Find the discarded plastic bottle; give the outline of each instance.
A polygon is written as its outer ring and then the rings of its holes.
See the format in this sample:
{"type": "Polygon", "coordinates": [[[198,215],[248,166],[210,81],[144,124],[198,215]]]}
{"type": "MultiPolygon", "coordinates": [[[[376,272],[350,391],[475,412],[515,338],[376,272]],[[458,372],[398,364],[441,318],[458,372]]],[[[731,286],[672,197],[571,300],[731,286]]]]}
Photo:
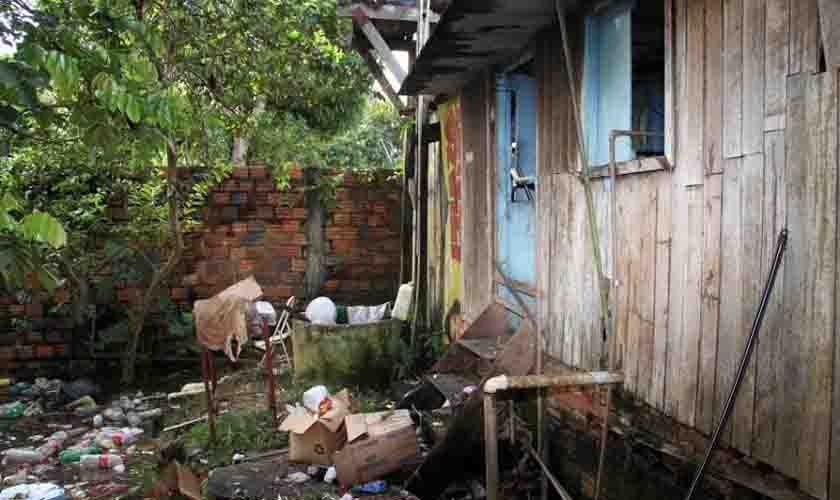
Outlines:
{"type": "Polygon", "coordinates": [[[44,462],[46,458],[42,452],[38,450],[29,448],[14,448],[5,451],[4,454],[6,463],[10,465],[25,464],[36,464],[44,462]]]}
{"type": "Polygon", "coordinates": [[[44,457],[51,457],[57,454],[63,447],[64,442],[68,439],[68,433],[63,431],[59,431],[50,436],[44,444],[38,447],[38,451],[42,453],[44,457]]]}
{"type": "Polygon", "coordinates": [[[8,418],[16,418],[22,416],[24,412],[26,405],[20,401],[16,401],[16,402],[3,405],[0,405],[0,416],[8,418]]]}
{"type": "Polygon", "coordinates": [[[123,429],[105,428],[96,436],[96,443],[100,448],[113,449],[128,445],[134,442],[143,433],[142,429],[127,428],[123,429]]]}
{"type": "Polygon", "coordinates": [[[110,454],[102,454],[98,455],[82,455],[79,460],[81,468],[89,470],[102,469],[111,469],[115,467],[124,465],[122,457],[118,455],[110,454]]]}
{"type": "Polygon", "coordinates": [[[60,463],[65,464],[79,462],[81,457],[85,455],[100,455],[103,451],[97,447],[86,447],[82,448],[70,449],[62,451],[59,455],[59,459],[60,463]]]}

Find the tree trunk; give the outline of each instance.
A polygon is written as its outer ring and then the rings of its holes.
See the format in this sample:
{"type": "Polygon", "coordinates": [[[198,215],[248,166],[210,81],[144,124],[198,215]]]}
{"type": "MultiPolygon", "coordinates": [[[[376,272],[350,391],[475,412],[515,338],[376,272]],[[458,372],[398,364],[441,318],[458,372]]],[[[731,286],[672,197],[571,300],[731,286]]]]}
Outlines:
{"type": "MultiPolygon", "coordinates": [[[[232,163],[237,166],[242,166],[247,165],[249,148],[251,143],[251,138],[240,133],[234,136],[233,140],[232,163]]],[[[266,99],[263,95],[256,98],[256,104],[251,116],[251,119],[256,120],[265,111],[266,103],[266,99]]]]}
{"type": "Polygon", "coordinates": [[[71,344],[71,357],[76,358],[79,354],[77,348],[82,338],[86,336],[88,332],[87,326],[89,317],[88,308],[91,302],[90,297],[90,283],[86,275],[81,275],[74,270],[72,260],[63,252],[59,254],[60,265],[63,269],[64,273],[72,284],[75,290],[73,294],[73,340],[71,344]]]}
{"type": "Polygon", "coordinates": [[[124,354],[122,366],[122,383],[134,383],[136,374],[136,360],[140,337],[143,331],[146,319],[161,287],[168,279],[180,260],[184,246],[179,214],[177,194],[178,179],[176,145],[170,141],[167,146],[167,185],[168,219],[170,234],[173,241],[171,249],[165,263],[154,272],[150,284],[144,292],[141,302],[130,315],[129,342],[124,354]]]}

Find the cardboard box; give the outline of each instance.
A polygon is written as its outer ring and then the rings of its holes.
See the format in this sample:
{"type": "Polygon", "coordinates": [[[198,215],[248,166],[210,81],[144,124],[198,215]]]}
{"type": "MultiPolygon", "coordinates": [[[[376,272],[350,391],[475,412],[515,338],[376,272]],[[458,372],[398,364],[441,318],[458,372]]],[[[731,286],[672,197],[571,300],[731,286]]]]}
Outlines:
{"type": "Polygon", "coordinates": [[[333,454],[346,442],[347,436],[344,424],[345,417],[350,414],[350,396],[346,389],[331,397],[333,405],[331,409],[321,416],[307,411],[305,414],[291,415],[281,423],[279,430],[284,431],[289,431],[289,461],[301,463],[333,465],[333,454]]]}
{"type": "Polygon", "coordinates": [[[417,444],[415,429],[408,410],[399,411],[349,415],[344,419],[347,433],[347,444],[333,456],[339,482],[345,486],[360,484],[378,479],[401,468],[405,465],[415,463],[419,452],[417,444]]]}

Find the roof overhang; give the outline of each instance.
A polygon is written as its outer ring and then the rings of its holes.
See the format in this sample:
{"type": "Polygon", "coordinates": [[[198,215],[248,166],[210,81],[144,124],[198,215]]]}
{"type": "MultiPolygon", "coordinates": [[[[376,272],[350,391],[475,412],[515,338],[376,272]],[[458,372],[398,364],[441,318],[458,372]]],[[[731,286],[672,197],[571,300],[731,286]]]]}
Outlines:
{"type": "MultiPolygon", "coordinates": [[[[511,60],[522,52],[537,32],[554,23],[556,19],[555,0],[455,0],[443,15],[433,34],[421,51],[410,73],[402,84],[400,93],[406,95],[451,95],[456,93],[482,70],[511,60]]],[[[578,3],[560,0],[563,4],[578,3]]]]}

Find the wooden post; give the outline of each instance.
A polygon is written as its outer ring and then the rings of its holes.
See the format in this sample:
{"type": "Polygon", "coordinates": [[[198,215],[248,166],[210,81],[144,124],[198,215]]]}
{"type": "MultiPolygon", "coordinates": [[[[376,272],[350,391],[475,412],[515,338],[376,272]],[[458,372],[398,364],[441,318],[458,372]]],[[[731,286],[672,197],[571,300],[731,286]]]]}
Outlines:
{"type": "Polygon", "coordinates": [[[211,355],[208,349],[203,347],[200,356],[201,368],[207,404],[208,421],[210,440],[211,444],[216,441],[215,424],[214,395],[211,386],[211,370],[212,360],[211,355]]]}
{"type": "Polygon", "coordinates": [[[596,487],[594,500],[598,500],[600,497],[602,483],[603,471],[605,462],[606,446],[609,430],[609,417],[611,405],[612,391],[612,386],[607,384],[606,389],[607,391],[605,408],[603,418],[603,425],[601,437],[601,447],[598,467],[596,481],[596,487]]]}
{"type": "Polygon", "coordinates": [[[275,425],[277,421],[277,410],[273,366],[273,351],[271,339],[271,331],[266,323],[263,319],[262,324],[262,332],[265,343],[266,350],[264,358],[264,366],[266,381],[266,399],[267,403],[270,407],[272,415],[272,425],[275,425]]]}
{"type": "Polygon", "coordinates": [[[487,500],[498,500],[499,496],[499,475],[498,452],[497,417],[496,412],[495,395],[491,393],[485,393],[483,397],[484,405],[484,424],[485,446],[486,485],[487,495],[487,500]]]}

